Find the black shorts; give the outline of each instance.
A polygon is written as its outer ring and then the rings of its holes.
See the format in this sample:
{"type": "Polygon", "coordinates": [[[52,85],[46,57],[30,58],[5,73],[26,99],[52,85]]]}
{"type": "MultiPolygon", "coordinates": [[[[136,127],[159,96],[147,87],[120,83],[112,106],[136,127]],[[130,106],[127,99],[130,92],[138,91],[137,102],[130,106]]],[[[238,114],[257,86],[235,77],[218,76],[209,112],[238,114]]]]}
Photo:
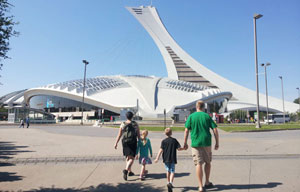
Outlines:
{"type": "Polygon", "coordinates": [[[130,144],[122,143],[123,147],[123,155],[127,157],[128,156],[130,156],[135,157],[137,148],[137,142],[136,142],[132,144],[130,144]]]}

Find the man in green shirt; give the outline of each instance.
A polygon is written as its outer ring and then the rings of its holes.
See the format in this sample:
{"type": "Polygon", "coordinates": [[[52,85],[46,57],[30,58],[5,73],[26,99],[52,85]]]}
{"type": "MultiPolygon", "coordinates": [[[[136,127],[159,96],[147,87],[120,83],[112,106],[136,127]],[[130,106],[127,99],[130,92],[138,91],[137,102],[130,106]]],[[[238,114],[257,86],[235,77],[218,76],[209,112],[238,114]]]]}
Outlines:
{"type": "Polygon", "coordinates": [[[211,137],[210,128],[212,129],[215,137],[216,142],[215,147],[216,151],[219,147],[219,139],[217,127],[216,123],[212,119],[208,114],[204,112],[205,107],[205,103],[202,101],[197,101],[196,106],[197,111],[190,115],[187,120],[185,124],[186,130],[185,128],[184,141],[184,148],[186,149],[188,148],[187,141],[189,133],[191,131],[191,143],[193,160],[196,167],[196,174],[198,178],[199,184],[199,192],[204,191],[203,187],[206,188],[210,188],[214,185],[209,181],[211,166],[212,153],[211,150],[211,137]],[[205,162],[204,168],[206,181],[204,186],[202,181],[203,173],[202,166],[205,162]]]}

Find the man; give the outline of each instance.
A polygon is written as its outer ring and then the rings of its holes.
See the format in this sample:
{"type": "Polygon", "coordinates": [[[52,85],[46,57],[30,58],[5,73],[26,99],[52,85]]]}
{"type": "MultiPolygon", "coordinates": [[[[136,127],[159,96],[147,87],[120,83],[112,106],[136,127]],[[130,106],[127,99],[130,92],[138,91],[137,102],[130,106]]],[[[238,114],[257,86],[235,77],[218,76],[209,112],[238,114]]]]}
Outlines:
{"type": "MultiPolygon", "coordinates": [[[[26,119],[26,123],[28,129],[29,128],[30,120],[28,116],[26,119]]],[[[23,125],[23,127],[24,127],[24,126],[23,125]]]]}
{"type": "Polygon", "coordinates": [[[197,101],[196,106],[197,111],[190,115],[187,120],[185,124],[186,130],[185,128],[184,141],[184,148],[186,149],[188,148],[187,141],[189,133],[191,131],[191,143],[193,160],[196,167],[196,174],[198,178],[199,184],[199,192],[204,191],[204,188],[210,188],[214,185],[209,181],[211,166],[212,153],[211,150],[211,137],[210,128],[212,129],[215,137],[216,142],[215,146],[215,150],[218,150],[219,146],[219,139],[217,127],[216,123],[212,119],[208,114],[204,112],[205,108],[205,103],[202,101],[197,101]],[[204,186],[202,180],[203,174],[202,165],[204,164],[205,178],[205,184],[204,186]]]}

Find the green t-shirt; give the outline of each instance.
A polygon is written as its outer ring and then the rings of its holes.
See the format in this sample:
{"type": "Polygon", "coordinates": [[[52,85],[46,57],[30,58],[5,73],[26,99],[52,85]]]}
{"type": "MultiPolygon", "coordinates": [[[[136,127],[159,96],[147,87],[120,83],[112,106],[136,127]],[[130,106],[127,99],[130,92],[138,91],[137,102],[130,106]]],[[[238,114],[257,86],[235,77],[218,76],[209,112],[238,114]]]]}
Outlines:
{"type": "Polygon", "coordinates": [[[204,112],[193,112],[188,118],[185,124],[185,126],[191,133],[191,140],[192,142],[191,147],[200,147],[211,146],[211,137],[210,128],[216,128],[217,126],[216,124],[208,114],[204,112]]]}

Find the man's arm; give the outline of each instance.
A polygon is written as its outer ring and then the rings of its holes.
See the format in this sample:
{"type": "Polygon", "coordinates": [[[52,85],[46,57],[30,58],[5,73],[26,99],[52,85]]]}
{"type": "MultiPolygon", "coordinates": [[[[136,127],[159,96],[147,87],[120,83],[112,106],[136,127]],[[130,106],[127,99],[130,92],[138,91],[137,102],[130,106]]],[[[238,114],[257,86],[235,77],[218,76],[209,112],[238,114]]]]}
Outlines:
{"type": "Polygon", "coordinates": [[[218,150],[219,146],[219,138],[218,129],[216,128],[214,128],[213,131],[215,138],[216,141],[215,146],[215,150],[218,150]]]}
{"type": "Polygon", "coordinates": [[[189,134],[189,130],[186,128],[185,127],[184,138],[184,146],[183,147],[186,151],[188,149],[188,145],[187,142],[189,134]]]}

